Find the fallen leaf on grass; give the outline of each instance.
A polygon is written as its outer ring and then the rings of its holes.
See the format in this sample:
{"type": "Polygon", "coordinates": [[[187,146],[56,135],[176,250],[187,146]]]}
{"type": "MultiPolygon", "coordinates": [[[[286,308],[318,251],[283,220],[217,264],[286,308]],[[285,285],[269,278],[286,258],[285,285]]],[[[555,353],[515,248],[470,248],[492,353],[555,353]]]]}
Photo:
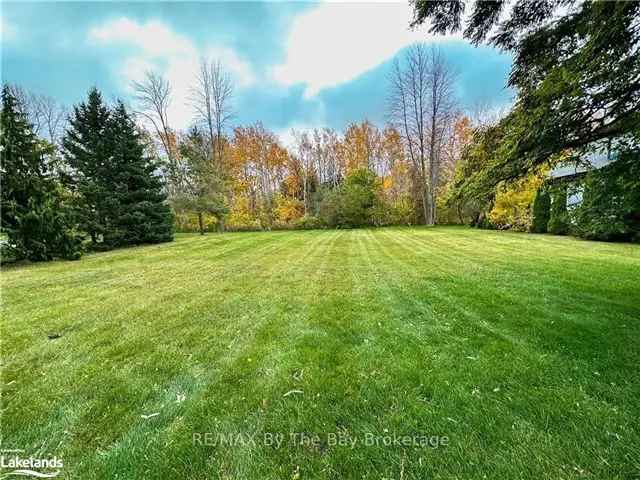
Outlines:
{"type": "Polygon", "coordinates": [[[155,412],[157,413],[154,413],[147,415],[142,414],[141,417],[144,419],[148,419],[159,415],[159,412],[155,412]]]}

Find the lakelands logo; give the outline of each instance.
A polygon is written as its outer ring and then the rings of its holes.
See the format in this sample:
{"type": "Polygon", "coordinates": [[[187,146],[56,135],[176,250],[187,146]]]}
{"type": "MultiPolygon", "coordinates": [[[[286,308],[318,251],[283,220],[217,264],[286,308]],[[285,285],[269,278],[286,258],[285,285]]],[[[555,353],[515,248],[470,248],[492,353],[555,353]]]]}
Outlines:
{"type": "Polygon", "coordinates": [[[48,458],[39,458],[31,456],[27,457],[20,455],[23,450],[0,450],[0,478],[7,478],[11,476],[22,476],[40,478],[53,478],[58,476],[63,466],[63,461],[56,456],[48,458]],[[50,470],[57,469],[54,471],[50,470]]]}

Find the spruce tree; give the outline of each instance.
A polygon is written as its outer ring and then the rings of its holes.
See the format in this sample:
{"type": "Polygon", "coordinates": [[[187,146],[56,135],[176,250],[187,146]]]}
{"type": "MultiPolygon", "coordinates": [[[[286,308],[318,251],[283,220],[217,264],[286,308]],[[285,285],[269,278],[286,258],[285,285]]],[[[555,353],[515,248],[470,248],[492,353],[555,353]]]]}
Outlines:
{"type": "Polygon", "coordinates": [[[0,153],[2,161],[1,217],[2,229],[8,236],[8,245],[12,255],[19,259],[27,259],[35,261],[49,260],[58,257],[73,259],[80,258],[81,238],[76,234],[69,208],[65,202],[61,187],[47,168],[45,157],[47,153],[47,144],[36,136],[8,86],[4,86],[2,92],[2,111],[0,115],[0,153]]]}
{"type": "Polygon", "coordinates": [[[146,155],[144,143],[136,126],[122,102],[118,102],[111,114],[108,124],[107,137],[110,148],[110,164],[111,180],[114,185],[113,191],[108,203],[113,221],[110,229],[105,235],[105,242],[114,247],[147,243],[158,243],[172,240],[172,215],[166,200],[166,195],[163,191],[160,177],[156,175],[159,165],[151,158],[146,155]]]}
{"type": "Polygon", "coordinates": [[[70,185],[76,195],[80,228],[89,234],[94,248],[98,246],[113,227],[111,214],[113,203],[114,184],[111,178],[112,170],[110,162],[110,148],[107,135],[110,113],[104,104],[100,92],[94,88],[89,91],[87,101],[75,106],[73,114],[69,120],[69,127],[63,140],[64,155],[72,170],[70,185]]]}

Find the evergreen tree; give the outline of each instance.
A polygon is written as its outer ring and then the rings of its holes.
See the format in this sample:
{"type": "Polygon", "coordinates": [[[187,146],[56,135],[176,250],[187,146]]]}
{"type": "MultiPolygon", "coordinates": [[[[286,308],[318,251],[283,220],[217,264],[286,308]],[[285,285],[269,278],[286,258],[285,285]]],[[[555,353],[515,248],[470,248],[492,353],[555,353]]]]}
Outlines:
{"type": "Polygon", "coordinates": [[[77,195],[79,216],[82,228],[90,235],[94,248],[108,249],[120,246],[159,242],[172,240],[172,218],[159,177],[154,174],[158,166],[146,156],[144,144],[134,123],[121,102],[112,110],[103,104],[101,93],[95,88],[89,92],[87,101],[75,107],[73,117],[63,143],[66,157],[73,170],[71,183],[77,195]]]}
{"type": "Polygon", "coordinates": [[[172,228],[172,216],[163,191],[160,177],[156,175],[159,165],[146,155],[144,144],[134,122],[122,102],[118,102],[109,119],[107,133],[110,156],[110,180],[114,186],[110,196],[103,204],[109,208],[109,215],[112,220],[104,237],[105,243],[111,247],[171,241],[173,237],[172,228]]]}
{"type": "Polygon", "coordinates": [[[433,33],[453,33],[463,30],[463,36],[474,43],[486,42],[513,53],[513,64],[508,84],[518,92],[513,111],[501,121],[505,134],[499,143],[494,160],[483,176],[495,185],[516,175],[523,177],[556,156],[571,152],[578,155],[593,151],[594,143],[635,138],[635,144],[626,144],[628,151],[637,151],[640,116],[640,29],[638,25],[640,1],[518,0],[504,1],[426,0],[412,0],[414,11],[414,27],[428,21],[433,33]]]}
{"type": "Polygon", "coordinates": [[[111,163],[107,131],[110,115],[108,108],[104,105],[99,91],[94,87],[89,93],[87,101],[75,106],[73,114],[69,120],[70,125],[63,140],[64,155],[73,172],[70,179],[70,185],[77,195],[80,228],[89,234],[94,248],[111,229],[112,219],[110,212],[114,192],[113,171],[111,163]]]}
{"type": "Polygon", "coordinates": [[[2,111],[0,115],[0,149],[2,161],[1,217],[2,229],[8,236],[8,244],[16,258],[37,261],[49,260],[58,257],[73,259],[79,258],[80,254],[81,238],[75,233],[69,208],[64,201],[61,187],[50,174],[46,165],[47,144],[37,138],[8,86],[4,86],[2,92],[2,111]]]}
{"type": "Polygon", "coordinates": [[[549,221],[547,227],[548,232],[558,235],[565,235],[569,233],[569,229],[570,223],[567,208],[567,185],[563,182],[560,183],[551,187],[551,201],[549,221]]]}
{"type": "Polygon", "coordinates": [[[533,218],[531,230],[534,233],[546,233],[550,215],[551,200],[549,194],[543,185],[538,191],[534,200],[533,207],[533,218]]]}

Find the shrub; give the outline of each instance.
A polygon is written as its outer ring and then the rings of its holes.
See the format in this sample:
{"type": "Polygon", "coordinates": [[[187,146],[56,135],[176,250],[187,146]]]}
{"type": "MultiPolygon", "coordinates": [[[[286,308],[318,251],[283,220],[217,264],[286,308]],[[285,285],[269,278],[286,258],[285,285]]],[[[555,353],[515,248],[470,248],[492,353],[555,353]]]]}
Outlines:
{"type": "Polygon", "coordinates": [[[551,201],[550,216],[547,228],[548,232],[558,235],[566,235],[569,231],[570,222],[566,204],[567,202],[567,185],[563,182],[551,186],[551,201]]]}
{"type": "Polygon", "coordinates": [[[546,176],[546,169],[529,174],[523,178],[509,183],[505,185],[498,186],[493,207],[489,214],[489,218],[492,224],[499,229],[511,229],[519,231],[530,231],[532,226],[533,220],[532,205],[536,197],[536,193],[541,186],[546,176]]]}
{"type": "Polygon", "coordinates": [[[550,209],[551,203],[549,194],[545,187],[541,187],[536,194],[533,205],[533,216],[531,230],[534,233],[546,233],[550,215],[550,209]]]}
{"type": "MultiPolygon", "coordinates": [[[[174,227],[177,232],[190,233],[199,232],[199,224],[198,215],[195,213],[187,211],[174,211],[174,227]]],[[[203,213],[203,224],[205,232],[216,232],[218,225],[218,220],[215,215],[207,213],[203,213]]]]}
{"type": "Polygon", "coordinates": [[[408,195],[403,198],[393,203],[392,212],[392,224],[397,225],[411,225],[416,223],[415,212],[413,205],[414,205],[413,199],[408,195]]]}
{"type": "Polygon", "coordinates": [[[350,228],[375,225],[377,216],[381,211],[380,201],[381,183],[375,174],[364,167],[350,172],[342,185],[336,189],[325,194],[320,205],[320,216],[323,222],[332,227],[341,227],[350,228]]]}
{"type": "Polygon", "coordinates": [[[16,251],[15,246],[10,244],[5,238],[0,241],[0,264],[4,265],[5,264],[14,262],[19,259],[19,252],[16,251]]]}
{"type": "Polygon", "coordinates": [[[584,184],[583,203],[575,210],[573,230],[575,234],[586,239],[612,241],[633,241],[640,242],[640,154],[636,152],[626,152],[621,154],[618,160],[599,170],[593,171],[586,175],[584,184]]]}
{"type": "Polygon", "coordinates": [[[294,223],[304,215],[304,203],[300,200],[296,198],[279,195],[276,198],[275,216],[277,223],[285,225],[294,223]]]}
{"type": "Polygon", "coordinates": [[[495,230],[499,228],[496,225],[492,223],[488,215],[481,213],[476,223],[475,222],[475,227],[481,229],[495,230]]]}
{"type": "Polygon", "coordinates": [[[296,229],[307,230],[318,229],[324,227],[323,223],[320,218],[311,215],[307,215],[298,219],[294,222],[294,226],[296,229]]]}

